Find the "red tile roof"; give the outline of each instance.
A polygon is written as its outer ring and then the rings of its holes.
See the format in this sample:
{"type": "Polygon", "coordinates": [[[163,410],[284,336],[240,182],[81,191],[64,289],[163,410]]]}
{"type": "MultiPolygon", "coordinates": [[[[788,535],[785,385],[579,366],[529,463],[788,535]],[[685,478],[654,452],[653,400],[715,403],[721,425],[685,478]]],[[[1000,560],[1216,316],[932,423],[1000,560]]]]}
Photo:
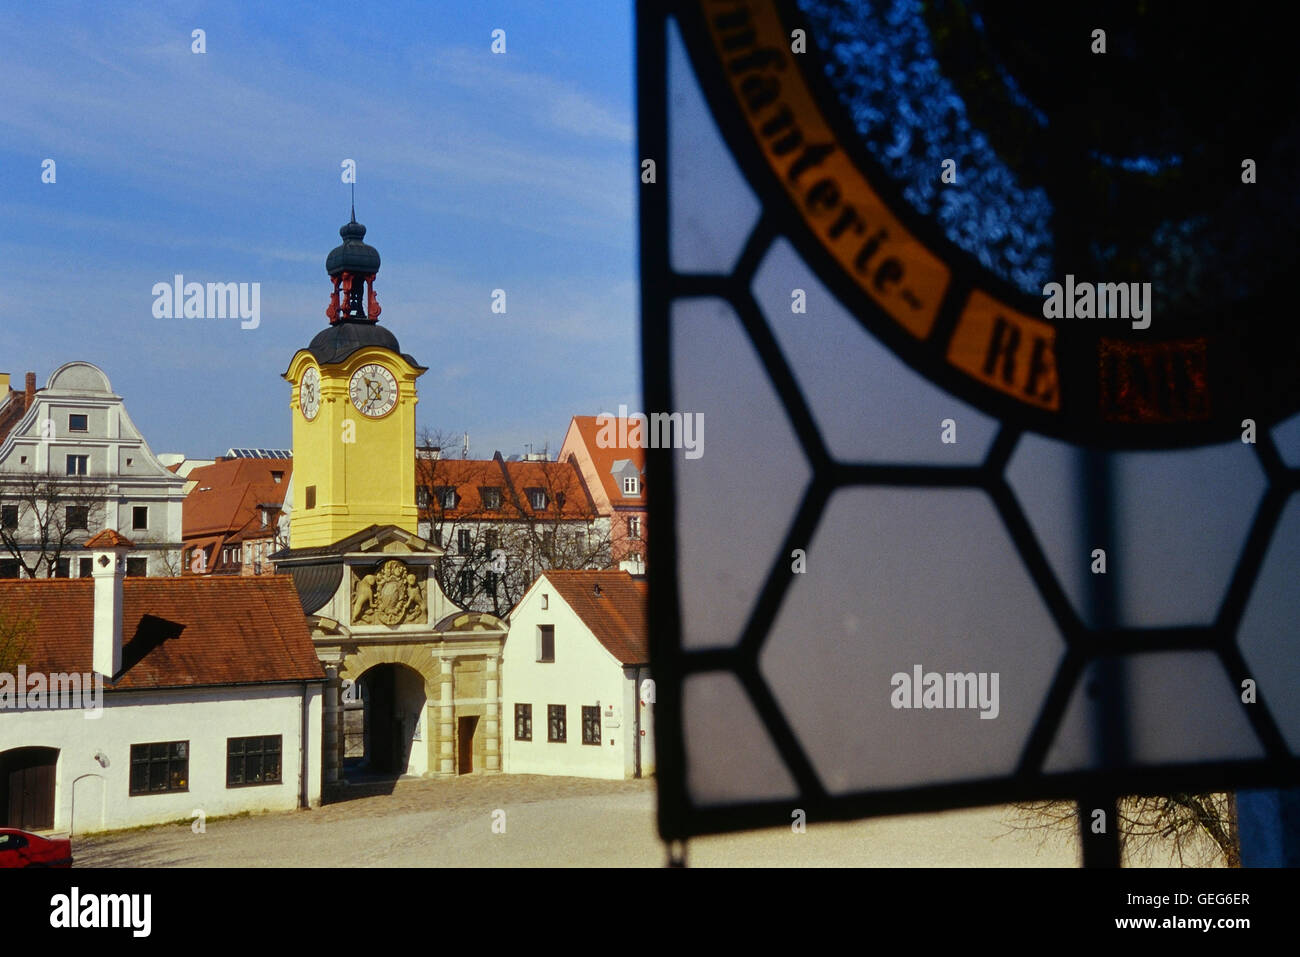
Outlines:
{"type": "Polygon", "coordinates": [[[490,460],[440,459],[416,459],[416,485],[435,489],[455,486],[458,501],[453,509],[445,509],[435,500],[431,499],[430,508],[421,510],[424,518],[432,514],[445,519],[521,520],[527,517],[555,517],[554,501],[562,493],[565,500],[558,513],[563,520],[595,519],[598,514],[577,466],[568,462],[506,461],[498,455],[490,460]],[[548,493],[548,507],[542,511],[534,509],[528,495],[529,488],[540,488],[548,493]],[[487,509],[483,502],[483,489],[500,489],[501,508],[487,509]]]}
{"type": "Polygon", "coordinates": [[[265,504],[281,507],[292,472],[292,459],[241,459],[225,460],[194,469],[188,477],[194,484],[183,505],[183,538],[237,533],[251,526],[261,528],[259,506],[265,504]],[[274,482],[273,472],[283,473],[281,482],[274,482]]]}
{"type": "MultiPolygon", "coordinates": [[[[214,686],[316,680],[326,677],[314,649],[296,591],[288,575],[252,577],[124,578],[123,583],[123,671],[108,687],[113,690],[214,686]]],[[[95,583],[89,579],[0,579],[0,612],[18,621],[34,615],[34,629],[25,642],[20,660],[29,671],[86,673],[92,671],[95,583]]]]}
{"type": "Polygon", "coordinates": [[[90,538],[84,544],[85,549],[122,547],[133,548],[135,544],[114,530],[105,528],[90,538]]]}
{"type": "MultiPolygon", "coordinates": [[[[644,508],[645,498],[644,478],[645,468],[645,450],[640,447],[601,447],[597,440],[602,430],[603,417],[591,416],[573,416],[570,428],[577,430],[580,439],[590,457],[608,500],[613,507],[628,506],[644,508]],[[612,471],[613,464],[620,460],[630,460],[639,472],[641,480],[641,494],[636,496],[625,496],[619,479],[612,471]]],[[[620,425],[626,430],[629,419],[613,419],[614,436],[617,436],[620,425]]],[[[648,441],[649,437],[643,434],[643,439],[648,441]]],[[[607,425],[605,431],[610,431],[607,425]]]]}
{"type": "Polygon", "coordinates": [[[604,646],[622,664],[646,664],[649,660],[646,603],[646,584],[621,570],[550,570],[543,575],[604,646]]]}

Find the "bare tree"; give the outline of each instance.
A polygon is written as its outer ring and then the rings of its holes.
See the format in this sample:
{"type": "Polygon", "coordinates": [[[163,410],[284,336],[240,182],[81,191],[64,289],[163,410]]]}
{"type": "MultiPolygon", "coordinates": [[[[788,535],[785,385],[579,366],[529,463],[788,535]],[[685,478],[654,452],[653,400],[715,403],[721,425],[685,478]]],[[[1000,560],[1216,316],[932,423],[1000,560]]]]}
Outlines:
{"type": "MultiPolygon", "coordinates": [[[[1222,864],[1229,867],[1240,867],[1240,847],[1236,818],[1235,795],[1224,793],[1195,794],[1179,793],[1169,795],[1124,797],[1118,801],[1118,832],[1122,855],[1126,858],[1171,853],[1184,866],[1203,866],[1222,864]]],[[[1022,818],[1011,826],[1016,829],[1078,832],[1080,825],[1077,803],[1064,801],[1039,801],[1015,804],[1022,818]]]]}
{"type": "Polygon", "coordinates": [[[155,557],[163,572],[163,577],[176,577],[182,575],[184,550],[159,533],[143,533],[136,531],[129,538],[135,546],[157,546],[148,549],[150,555],[155,557]]]}
{"type": "Polygon", "coordinates": [[[466,469],[440,453],[449,446],[442,432],[422,431],[419,444],[425,449],[439,448],[439,452],[418,457],[421,519],[429,523],[431,536],[448,551],[434,571],[439,584],[449,599],[464,608],[488,610],[500,617],[508,612],[543,570],[611,567],[610,522],[594,513],[571,464],[536,460],[524,464],[529,478],[518,487],[508,478],[503,481],[501,463],[481,460],[469,469],[468,482],[502,489],[500,503],[485,503],[479,498],[448,497],[444,491],[466,481],[466,469]],[[461,532],[467,532],[467,547],[462,547],[461,532]]]}
{"type": "Polygon", "coordinates": [[[104,526],[109,490],[105,483],[82,476],[59,476],[24,471],[0,470],[0,504],[3,508],[3,518],[0,522],[0,550],[16,561],[29,577],[55,577],[60,558],[69,557],[95,531],[104,526]]]}

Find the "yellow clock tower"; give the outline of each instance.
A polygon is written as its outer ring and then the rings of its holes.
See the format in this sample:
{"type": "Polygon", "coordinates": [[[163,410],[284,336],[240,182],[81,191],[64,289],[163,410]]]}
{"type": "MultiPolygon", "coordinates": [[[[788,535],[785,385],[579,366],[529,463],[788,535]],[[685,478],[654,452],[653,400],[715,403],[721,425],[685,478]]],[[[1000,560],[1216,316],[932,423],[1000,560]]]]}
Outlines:
{"type": "Polygon", "coordinates": [[[293,550],[327,546],[372,525],[395,525],[415,534],[418,520],[415,492],[415,433],[416,381],[427,369],[402,352],[395,336],[376,322],[381,311],[372,285],[380,265],[379,253],[364,241],[366,227],[352,220],[339,230],[344,242],[330,252],[325,265],[335,287],[326,313],[330,324],[294,355],[284,376],[292,385],[294,473],[290,531],[293,550]]]}

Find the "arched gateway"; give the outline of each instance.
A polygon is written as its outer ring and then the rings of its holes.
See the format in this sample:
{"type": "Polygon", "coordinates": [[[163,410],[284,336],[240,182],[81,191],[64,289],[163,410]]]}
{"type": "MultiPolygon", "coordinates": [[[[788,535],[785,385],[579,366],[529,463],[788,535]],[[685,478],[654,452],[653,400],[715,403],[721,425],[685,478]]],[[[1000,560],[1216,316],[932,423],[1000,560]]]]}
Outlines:
{"type": "MultiPolygon", "coordinates": [[[[387,526],[368,528],[325,549],[289,549],[277,556],[280,569],[294,575],[318,654],[329,675],[324,711],[325,782],[336,782],[346,765],[378,773],[451,775],[471,771],[501,771],[500,660],[508,625],[492,615],[463,612],[442,593],[432,569],[443,550],[401,529],[387,526]],[[378,613],[384,593],[381,583],[400,579],[408,589],[411,613],[390,624],[378,613]]],[[[394,601],[388,617],[396,616],[394,601]]]]}

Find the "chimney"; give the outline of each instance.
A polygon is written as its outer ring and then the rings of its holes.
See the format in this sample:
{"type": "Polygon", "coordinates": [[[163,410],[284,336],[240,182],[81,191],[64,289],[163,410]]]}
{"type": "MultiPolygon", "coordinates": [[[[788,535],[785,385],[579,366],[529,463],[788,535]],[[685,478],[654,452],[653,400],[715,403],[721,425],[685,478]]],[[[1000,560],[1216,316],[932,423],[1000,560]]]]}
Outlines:
{"type": "Polygon", "coordinates": [[[134,547],[131,542],[113,530],[105,529],[86,542],[85,547],[92,550],[92,576],[94,580],[94,612],[92,668],[110,681],[117,676],[122,666],[122,643],[123,581],[127,553],[134,547]]]}
{"type": "Polygon", "coordinates": [[[24,409],[28,410],[33,406],[36,390],[36,377],[34,372],[28,371],[25,378],[25,392],[24,409]]]}

